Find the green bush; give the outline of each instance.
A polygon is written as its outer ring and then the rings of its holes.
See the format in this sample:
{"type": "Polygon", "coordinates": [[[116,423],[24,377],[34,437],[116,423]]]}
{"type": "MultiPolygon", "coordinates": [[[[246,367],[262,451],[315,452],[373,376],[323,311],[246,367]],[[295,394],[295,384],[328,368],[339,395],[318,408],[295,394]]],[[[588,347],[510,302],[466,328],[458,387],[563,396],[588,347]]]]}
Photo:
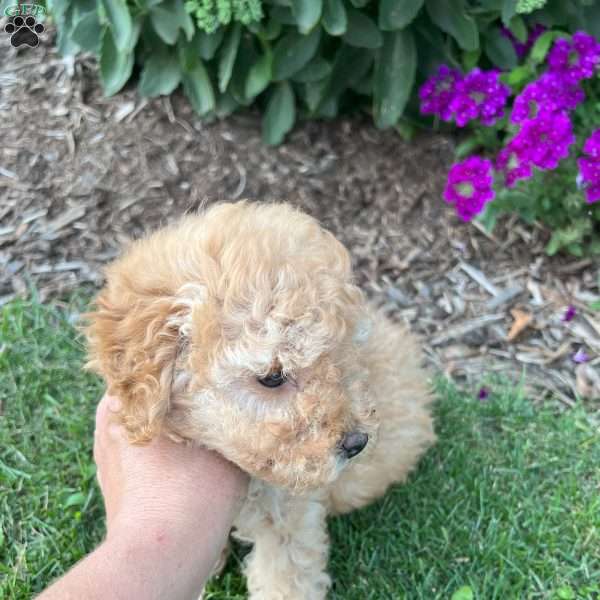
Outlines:
{"type": "MultiPolygon", "coordinates": [[[[264,138],[267,143],[278,144],[299,118],[330,118],[346,108],[360,106],[371,111],[377,127],[405,126],[410,119],[419,119],[413,92],[416,83],[442,62],[467,68],[481,62],[505,67],[514,62],[510,45],[498,32],[502,22],[518,34],[526,27],[514,0],[288,0],[48,0],[48,7],[58,27],[58,44],[62,53],[71,54],[83,49],[99,56],[101,80],[107,96],[119,91],[139,67],[139,91],[145,97],[171,93],[181,84],[196,112],[206,116],[223,116],[257,101],[264,110],[264,138]]],[[[565,18],[587,20],[593,8],[562,0],[552,0],[544,9],[549,20],[564,25],[565,18]]]]}

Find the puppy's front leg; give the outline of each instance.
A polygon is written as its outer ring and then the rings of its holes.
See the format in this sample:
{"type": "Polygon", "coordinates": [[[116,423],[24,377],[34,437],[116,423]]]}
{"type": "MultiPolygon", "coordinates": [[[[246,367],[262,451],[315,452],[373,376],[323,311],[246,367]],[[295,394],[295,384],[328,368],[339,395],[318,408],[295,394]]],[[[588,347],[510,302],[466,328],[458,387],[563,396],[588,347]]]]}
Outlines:
{"type": "Polygon", "coordinates": [[[323,600],[331,583],[326,571],[328,552],[328,538],[326,526],[326,508],[319,497],[295,497],[274,488],[262,488],[258,502],[249,502],[240,515],[239,524],[235,536],[255,544],[245,563],[245,571],[250,600],[323,600]]]}

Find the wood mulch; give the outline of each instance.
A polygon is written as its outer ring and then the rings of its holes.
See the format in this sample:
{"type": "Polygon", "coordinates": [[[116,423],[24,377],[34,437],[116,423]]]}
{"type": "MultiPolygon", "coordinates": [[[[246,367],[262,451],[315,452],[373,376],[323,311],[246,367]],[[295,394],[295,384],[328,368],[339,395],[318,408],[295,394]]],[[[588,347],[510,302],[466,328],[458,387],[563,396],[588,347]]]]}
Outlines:
{"type": "Polygon", "coordinates": [[[362,118],[300,124],[284,145],[272,149],[261,144],[259,116],[251,112],[209,124],[198,119],[181,95],[147,101],[129,89],[112,98],[102,98],[95,61],[87,57],[65,61],[54,52],[50,33],[37,49],[12,49],[5,38],[0,43],[0,305],[27,293],[34,285],[43,300],[58,298],[84,285],[96,287],[102,283],[102,266],[118,254],[123,243],[201,206],[222,199],[285,200],[303,208],[332,230],[351,250],[359,282],[368,295],[395,318],[406,321],[424,339],[427,362],[476,394],[494,372],[518,381],[525,371],[528,390],[539,401],[551,395],[570,407],[579,395],[591,404],[600,397],[600,312],[589,309],[589,303],[600,300],[600,264],[565,256],[549,258],[542,252],[549,235],[541,226],[527,227],[514,218],[504,219],[493,235],[459,221],[441,199],[441,188],[452,157],[452,141],[429,133],[408,144],[391,132],[380,132],[362,118]],[[577,309],[572,321],[562,320],[569,305],[577,309]],[[586,353],[589,361],[577,365],[572,357],[586,353]]]}

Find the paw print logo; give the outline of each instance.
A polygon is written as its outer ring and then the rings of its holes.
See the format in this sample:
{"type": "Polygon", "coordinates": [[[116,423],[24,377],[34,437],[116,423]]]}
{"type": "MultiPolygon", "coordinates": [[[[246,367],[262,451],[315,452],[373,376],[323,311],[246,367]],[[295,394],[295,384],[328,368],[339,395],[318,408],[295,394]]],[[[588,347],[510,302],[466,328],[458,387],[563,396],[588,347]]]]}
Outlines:
{"type": "Polygon", "coordinates": [[[44,30],[43,24],[37,22],[33,16],[28,16],[25,18],[21,16],[15,16],[10,18],[4,29],[6,33],[11,34],[10,42],[13,47],[18,47],[22,45],[27,45],[32,48],[37,46],[39,42],[39,36],[44,30]]]}

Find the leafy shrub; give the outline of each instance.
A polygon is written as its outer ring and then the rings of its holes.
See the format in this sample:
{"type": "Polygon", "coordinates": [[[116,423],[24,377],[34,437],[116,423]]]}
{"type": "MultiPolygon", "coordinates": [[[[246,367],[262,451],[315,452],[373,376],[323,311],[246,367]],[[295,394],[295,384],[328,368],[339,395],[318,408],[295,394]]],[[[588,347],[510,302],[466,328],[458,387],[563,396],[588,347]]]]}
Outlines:
{"type": "MultiPolygon", "coordinates": [[[[59,49],[65,54],[87,50],[99,56],[101,81],[108,96],[119,91],[139,67],[139,91],[147,97],[170,93],[181,84],[194,108],[204,116],[221,116],[257,101],[264,110],[264,140],[276,145],[293,126],[296,118],[331,118],[346,108],[360,106],[372,112],[377,127],[403,126],[419,117],[413,91],[416,81],[424,79],[440,62],[468,68],[480,63],[511,69],[517,60],[511,45],[500,33],[502,23],[520,38],[526,28],[524,18],[517,13],[517,0],[86,0],[48,0],[49,9],[57,24],[59,49]]],[[[578,27],[593,19],[600,20],[598,8],[564,0],[552,0],[543,8],[543,18],[552,25],[578,27]]]]}
{"type": "Polygon", "coordinates": [[[209,34],[213,33],[218,29],[220,25],[227,25],[233,20],[247,25],[251,23],[259,21],[262,17],[262,6],[260,0],[186,0],[185,5],[186,11],[195,16],[197,27],[209,34]]]}
{"type": "Polygon", "coordinates": [[[460,128],[470,123],[475,133],[458,147],[460,159],[477,149],[493,157],[495,162],[473,154],[451,168],[444,196],[447,201],[453,203],[463,220],[468,221],[477,216],[491,231],[499,214],[517,212],[528,222],[540,221],[551,229],[552,235],[546,250],[551,255],[563,248],[575,255],[600,254],[600,84],[600,42],[582,31],[570,36],[558,30],[547,30],[539,23],[531,29],[528,41],[519,43],[509,32],[505,33],[525,62],[504,73],[474,69],[466,75],[445,65],[420,88],[421,110],[445,121],[454,121],[460,128]],[[509,98],[514,95],[512,107],[508,106],[509,98]]]}

